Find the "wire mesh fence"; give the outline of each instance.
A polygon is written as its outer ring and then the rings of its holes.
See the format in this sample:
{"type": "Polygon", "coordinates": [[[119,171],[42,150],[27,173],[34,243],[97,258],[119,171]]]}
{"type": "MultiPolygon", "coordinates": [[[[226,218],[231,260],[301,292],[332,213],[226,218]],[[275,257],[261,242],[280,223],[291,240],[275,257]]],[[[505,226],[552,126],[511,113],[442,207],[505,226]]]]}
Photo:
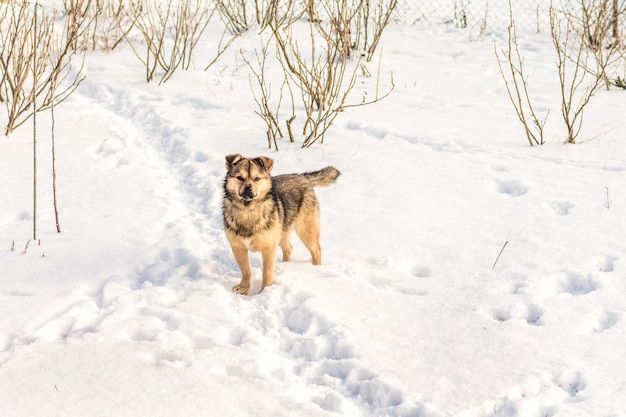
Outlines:
{"type": "MultiPolygon", "coordinates": [[[[395,13],[396,23],[413,25],[422,24],[446,24],[453,25],[458,28],[464,28],[483,31],[492,30],[502,30],[507,28],[510,20],[509,2],[505,0],[438,0],[434,1],[428,0],[398,0],[395,13]]],[[[540,31],[549,30],[549,11],[551,0],[513,0],[513,12],[516,24],[519,29],[540,31]]]]}

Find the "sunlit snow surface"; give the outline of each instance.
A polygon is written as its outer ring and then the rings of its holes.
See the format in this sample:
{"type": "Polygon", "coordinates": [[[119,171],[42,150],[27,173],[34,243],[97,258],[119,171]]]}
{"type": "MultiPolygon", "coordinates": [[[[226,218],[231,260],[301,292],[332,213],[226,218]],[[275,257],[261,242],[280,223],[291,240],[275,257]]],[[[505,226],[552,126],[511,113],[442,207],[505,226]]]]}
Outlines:
{"type": "MultiPolygon", "coordinates": [[[[526,60],[529,87],[538,112],[550,110],[544,147],[530,147],[510,103],[495,60],[493,41],[505,46],[506,32],[489,32],[481,42],[450,26],[390,26],[382,39],[381,92],[388,90],[392,71],[395,88],[391,96],[373,106],[349,108],[338,117],[322,143],[305,150],[282,138],[278,152],[267,148],[266,132],[250,90],[249,71],[238,52],[249,54],[262,45],[255,31],[245,34],[205,73],[209,53],[197,55],[190,71],[179,71],[163,87],[144,82],[144,69],[126,44],[111,53],[88,53],[85,81],[69,99],[54,110],[61,234],[55,233],[51,191],[49,111],[38,115],[38,239],[22,253],[32,234],[32,131],[27,124],[0,142],[1,191],[0,208],[0,415],[14,417],[55,416],[504,416],[625,416],[626,402],[626,179],[625,92],[600,90],[586,111],[579,144],[565,146],[554,53],[547,33],[520,33],[520,49],[526,60]],[[333,165],[343,173],[336,185],[316,191],[321,205],[323,266],[311,266],[308,252],[295,238],[292,262],[278,262],[275,285],[260,293],[261,258],[253,254],[253,296],[241,297],[230,292],[240,275],[222,231],[221,197],[225,154],[267,155],[275,159],[274,174],[307,171],[333,165]]],[[[375,95],[375,79],[360,76],[351,98],[354,103],[375,95]]],[[[207,32],[206,52],[222,32],[207,32]]],[[[271,75],[282,73],[273,57],[271,75]]],[[[368,72],[377,74],[377,62],[371,62],[368,72]]]]}

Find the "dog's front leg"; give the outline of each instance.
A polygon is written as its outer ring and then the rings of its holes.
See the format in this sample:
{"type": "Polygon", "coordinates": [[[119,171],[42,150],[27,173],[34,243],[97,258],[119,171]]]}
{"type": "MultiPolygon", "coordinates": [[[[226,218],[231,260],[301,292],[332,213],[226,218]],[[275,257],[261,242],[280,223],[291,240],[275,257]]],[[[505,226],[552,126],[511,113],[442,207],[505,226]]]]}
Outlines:
{"type": "Polygon", "coordinates": [[[240,283],[234,287],[233,286],[233,291],[238,294],[246,295],[249,293],[251,278],[251,271],[248,254],[248,251],[246,247],[236,245],[238,246],[232,246],[232,251],[241,273],[242,277],[240,283]]]}
{"type": "Polygon", "coordinates": [[[272,285],[274,280],[274,274],[276,263],[276,259],[277,245],[272,245],[262,250],[263,268],[262,290],[266,287],[272,285]]]}

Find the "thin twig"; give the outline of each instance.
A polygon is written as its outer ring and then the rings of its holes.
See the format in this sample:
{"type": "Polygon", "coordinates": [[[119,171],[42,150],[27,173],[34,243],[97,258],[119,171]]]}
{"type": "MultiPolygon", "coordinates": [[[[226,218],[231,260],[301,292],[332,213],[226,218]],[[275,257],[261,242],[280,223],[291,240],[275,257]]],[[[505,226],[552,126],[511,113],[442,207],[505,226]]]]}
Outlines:
{"type": "Polygon", "coordinates": [[[506,241],[503,246],[496,259],[492,267],[492,270],[494,270],[497,263],[506,246],[508,243],[508,241],[506,241]]]}

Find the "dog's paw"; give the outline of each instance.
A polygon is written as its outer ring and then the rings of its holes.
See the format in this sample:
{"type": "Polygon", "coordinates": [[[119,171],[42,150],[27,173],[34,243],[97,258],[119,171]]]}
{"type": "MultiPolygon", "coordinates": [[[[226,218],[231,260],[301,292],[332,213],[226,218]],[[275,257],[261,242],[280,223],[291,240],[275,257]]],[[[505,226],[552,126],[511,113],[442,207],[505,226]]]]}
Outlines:
{"type": "Polygon", "coordinates": [[[241,286],[243,285],[239,284],[233,287],[233,292],[237,294],[246,295],[248,295],[249,291],[249,287],[241,286]]]}

